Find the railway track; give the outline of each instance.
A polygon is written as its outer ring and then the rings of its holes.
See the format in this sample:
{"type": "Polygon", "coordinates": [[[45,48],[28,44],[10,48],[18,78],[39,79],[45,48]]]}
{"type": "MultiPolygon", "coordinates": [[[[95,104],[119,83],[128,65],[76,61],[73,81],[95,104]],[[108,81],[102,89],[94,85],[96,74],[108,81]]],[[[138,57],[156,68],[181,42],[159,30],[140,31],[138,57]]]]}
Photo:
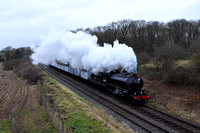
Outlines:
{"type": "Polygon", "coordinates": [[[84,84],[82,81],[73,79],[73,77],[67,76],[64,74],[54,69],[50,68],[46,66],[39,66],[46,71],[51,75],[54,76],[59,79],[66,83],[68,87],[70,87],[74,88],[84,94],[98,102],[102,105],[111,110],[116,114],[126,120],[130,124],[134,126],[137,131],[142,132],[171,132],[176,133],[174,132],[187,133],[199,133],[200,131],[200,126],[196,124],[190,122],[173,116],[148,106],[141,107],[129,106],[128,104],[119,102],[114,98],[113,100],[110,95],[106,95],[101,93],[97,90],[88,85],[84,84]]]}
{"type": "Polygon", "coordinates": [[[190,121],[184,120],[186,119],[177,118],[177,117],[162,111],[156,109],[149,106],[145,106],[139,110],[141,114],[142,113],[145,114],[145,115],[150,117],[155,120],[158,121],[164,125],[165,125],[176,131],[183,132],[200,132],[200,126],[195,123],[194,123],[190,121]]]}

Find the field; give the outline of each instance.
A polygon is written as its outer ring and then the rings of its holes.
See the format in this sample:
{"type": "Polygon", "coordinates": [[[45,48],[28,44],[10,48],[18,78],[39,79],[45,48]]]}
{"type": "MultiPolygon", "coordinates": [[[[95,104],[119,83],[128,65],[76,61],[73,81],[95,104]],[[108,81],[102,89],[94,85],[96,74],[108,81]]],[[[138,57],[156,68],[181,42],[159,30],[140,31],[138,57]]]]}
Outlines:
{"type": "MultiPolygon", "coordinates": [[[[22,100],[24,96],[25,92],[25,88],[23,84],[13,76],[11,72],[6,72],[6,73],[1,71],[0,74],[0,85],[1,83],[0,90],[0,130],[3,132],[11,132],[13,129],[15,132],[15,116],[14,118],[15,112],[19,106],[19,104],[22,100]]],[[[0,68],[2,68],[1,66],[0,68]]]]}
{"type": "Polygon", "coordinates": [[[0,65],[0,133],[23,132],[50,132],[48,133],[56,132],[55,128],[52,123],[50,119],[45,115],[44,108],[38,104],[37,95],[38,90],[37,86],[28,86],[25,81],[23,81],[15,76],[12,71],[4,71],[3,72],[1,62],[0,65]]]}

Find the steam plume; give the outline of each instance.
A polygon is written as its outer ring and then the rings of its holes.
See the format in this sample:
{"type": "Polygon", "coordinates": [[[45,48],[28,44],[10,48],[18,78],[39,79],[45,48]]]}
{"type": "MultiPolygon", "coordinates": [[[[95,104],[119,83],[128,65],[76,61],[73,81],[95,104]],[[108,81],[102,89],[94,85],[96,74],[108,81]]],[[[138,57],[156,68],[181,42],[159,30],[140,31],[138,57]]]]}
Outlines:
{"type": "Polygon", "coordinates": [[[124,44],[119,44],[119,42],[115,40],[113,48],[110,44],[104,44],[104,47],[98,46],[97,41],[97,36],[92,36],[86,33],[80,31],[76,33],[60,31],[58,32],[52,32],[47,35],[44,39],[40,46],[36,47],[32,47],[34,52],[31,57],[33,59],[33,63],[36,64],[41,63],[46,64],[55,63],[55,59],[61,61],[64,63],[69,64],[74,68],[85,69],[94,73],[103,72],[109,72],[114,70],[118,70],[136,73],[137,71],[137,60],[134,52],[132,48],[124,44]]]}

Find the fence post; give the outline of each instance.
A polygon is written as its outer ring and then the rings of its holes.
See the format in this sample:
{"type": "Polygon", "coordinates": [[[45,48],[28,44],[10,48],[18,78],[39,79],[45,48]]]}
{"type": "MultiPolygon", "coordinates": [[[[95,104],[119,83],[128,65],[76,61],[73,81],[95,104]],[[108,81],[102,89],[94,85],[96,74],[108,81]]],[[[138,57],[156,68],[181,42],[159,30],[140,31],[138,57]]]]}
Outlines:
{"type": "Polygon", "coordinates": [[[64,133],[64,120],[62,120],[62,132],[64,133]]]}
{"type": "Polygon", "coordinates": [[[57,116],[56,118],[56,126],[58,130],[59,128],[59,122],[57,116]]]}
{"type": "Polygon", "coordinates": [[[49,117],[51,116],[51,117],[53,121],[56,125],[56,127],[59,131],[60,129],[60,133],[71,133],[74,131],[70,129],[72,128],[66,127],[65,128],[64,121],[61,117],[60,113],[57,110],[57,106],[54,104],[53,104],[50,102],[48,97],[45,91],[41,92],[43,91],[41,91],[42,83],[40,84],[39,82],[40,87],[39,88],[39,93],[38,91],[40,105],[43,105],[45,110],[46,115],[49,117]]]}

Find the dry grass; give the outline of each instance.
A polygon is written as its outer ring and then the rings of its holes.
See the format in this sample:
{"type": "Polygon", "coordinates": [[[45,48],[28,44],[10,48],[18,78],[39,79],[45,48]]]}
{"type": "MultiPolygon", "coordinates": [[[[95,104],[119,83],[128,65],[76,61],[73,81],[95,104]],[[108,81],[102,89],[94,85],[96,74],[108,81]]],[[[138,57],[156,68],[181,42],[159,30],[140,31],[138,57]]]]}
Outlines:
{"type": "MultiPolygon", "coordinates": [[[[38,94],[38,87],[36,86],[29,86],[29,90],[28,99],[23,108],[19,120],[18,119],[19,114],[18,113],[24,99],[25,99],[25,95],[20,103],[20,105],[15,112],[15,123],[18,130],[18,131],[22,132],[35,133],[41,133],[43,132],[48,133],[52,133],[56,132],[55,126],[54,128],[52,122],[45,114],[44,108],[43,107],[39,105],[37,94],[38,94]]],[[[0,133],[2,132],[5,133],[11,132],[10,121],[7,116],[6,119],[0,119],[0,133]]],[[[2,63],[0,63],[0,73],[7,75],[13,75],[13,72],[11,71],[3,71],[2,67],[2,63]]],[[[17,88],[22,88],[21,87],[20,85],[16,80],[15,82],[14,78],[12,82],[16,84],[17,88]]],[[[20,91],[17,91],[16,96],[17,98],[21,93],[21,89],[18,90],[20,91]]],[[[16,101],[17,100],[11,97],[10,96],[10,101],[15,103],[16,101]]],[[[27,93],[27,89],[25,86],[25,94],[28,94],[27,93]]],[[[6,112],[5,115],[7,115],[8,114],[6,112]]]]}
{"type": "Polygon", "coordinates": [[[197,122],[200,123],[200,89],[196,89],[191,87],[183,87],[177,86],[175,87],[164,85],[157,81],[149,81],[145,79],[144,82],[144,87],[149,93],[151,97],[151,101],[148,103],[154,106],[162,109],[171,113],[176,114],[187,119],[189,119],[197,122]]]}
{"type": "Polygon", "coordinates": [[[129,132],[129,133],[133,132],[127,124],[123,123],[118,123],[115,118],[114,118],[110,115],[108,115],[104,109],[100,107],[96,106],[85,100],[84,100],[81,98],[75,93],[65,87],[66,86],[61,85],[64,90],[68,93],[73,94],[71,95],[77,103],[78,107],[79,105],[83,111],[86,112],[87,115],[95,118],[98,120],[102,121],[106,125],[110,127],[112,132],[119,133],[117,132],[121,133],[124,133],[129,132]]]}
{"type": "Polygon", "coordinates": [[[20,121],[17,122],[17,126],[20,132],[41,133],[45,132],[48,133],[55,133],[57,132],[52,122],[46,115],[43,107],[39,105],[37,94],[38,94],[38,86],[36,85],[32,86],[29,86],[29,91],[28,100],[25,105],[23,109],[21,114],[20,121]]]}
{"type": "Polygon", "coordinates": [[[187,59],[189,60],[179,60],[175,62],[175,67],[177,67],[181,66],[185,68],[187,68],[191,66],[192,65],[193,65],[195,64],[191,61],[193,60],[187,59]]]}
{"type": "MultiPolygon", "coordinates": [[[[105,110],[97,106],[92,104],[89,102],[85,100],[69,89],[67,88],[63,85],[58,83],[54,80],[48,77],[46,77],[46,81],[44,82],[46,88],[51,88],[51,90],[48,94],[54,97],[53,98],[55,103],[58,107],[62,115],[62,118],[66,120],[65,122],[68,126],[73,125],[73,120],[69,121],[72,116],[74,119],[78,117],[82,118],[78,121],[84,121],[89,124],[84,126],[84,128],[88,129],[88,125],[90,126],[91,130],[91,131],[95,131],[99,130],[107,132],[118,132],[122,133],[133,132],[131,128],[124,123],[120,123],[116,121],[113,117],[107,114],[105,110]],[[46,82],[50,83],[47,85],[45,82],[46,82]],[[92,121],[92,123],[90,122],[87,121],[92,121]]],[[[80,125],[77,127],[81,127],[84,125],[80,125]]],[[[79,132],[83,132],[85,131],[81,131],[79,132]]],[[[82,130],[84,129],[79,129],[82,130]]]]}
{"type": "Polygon", "coordinates": [[[10,120],[5,119],[1,119],[0,122],[0,133],[12,133],[12,130],[10,126],[10,120]]]}

